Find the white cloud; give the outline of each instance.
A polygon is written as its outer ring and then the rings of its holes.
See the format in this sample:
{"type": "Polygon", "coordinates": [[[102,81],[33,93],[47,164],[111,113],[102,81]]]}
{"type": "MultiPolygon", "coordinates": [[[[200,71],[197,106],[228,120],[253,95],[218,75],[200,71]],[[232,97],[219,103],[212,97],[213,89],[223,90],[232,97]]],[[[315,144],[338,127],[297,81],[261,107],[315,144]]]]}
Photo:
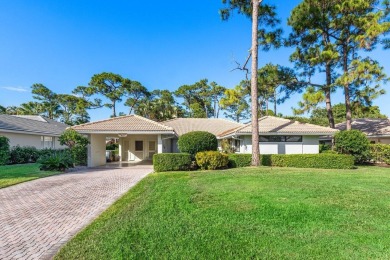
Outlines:
{"type": "Polygon", "coordinates": [[[3,89],[10,90],[8,91],[23,92],[28,92],[29,90],[25,88],[21,87],[17,87],[7,86],[5,87],[0,87],[3,89]]]}

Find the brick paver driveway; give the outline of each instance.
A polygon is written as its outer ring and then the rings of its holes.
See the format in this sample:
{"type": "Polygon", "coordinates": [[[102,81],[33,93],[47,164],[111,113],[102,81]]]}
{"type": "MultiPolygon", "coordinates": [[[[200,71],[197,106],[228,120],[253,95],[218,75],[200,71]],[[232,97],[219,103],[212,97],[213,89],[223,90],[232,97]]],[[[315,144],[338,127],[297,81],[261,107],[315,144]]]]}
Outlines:
{"type": "Polygon", "coordinates": [[[31,181],[6,188],[0,189],[0,259],[47,259],[52,257],[64,243],[89,223],[116,200],[150,172],[152,172],[152,166],[144,165],[132,166],[134,167],[112,169],[106,168],[97,168],[80,172],[63,174],[31,181]]]}

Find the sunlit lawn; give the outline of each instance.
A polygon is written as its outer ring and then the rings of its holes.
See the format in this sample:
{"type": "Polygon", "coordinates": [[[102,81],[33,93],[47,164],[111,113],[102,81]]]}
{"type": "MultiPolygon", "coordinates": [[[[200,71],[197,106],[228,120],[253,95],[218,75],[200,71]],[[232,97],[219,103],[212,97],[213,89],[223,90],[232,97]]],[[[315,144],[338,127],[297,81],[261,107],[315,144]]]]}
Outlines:
{"type": "Polygon", "coordinates": [[[246,168],[221,171],[166,173],[152,174],[131,190],[65,246],[57,255],[56,259],[235,259],[390,259],[390,169],[374,167],[351,170],[323,170],[261,167],[263,168],[246,168]]]}
{"type": "Polygon", "coordinates": [[[58,172],[54,172],[40,171],[38,164],[20,164],[16,165],[12,165],[0,166],[0,188],[2,188],[13,185],[15,184],[32,180],[39,178],[46,177],[51,175],[58,174],[58,172]]]}

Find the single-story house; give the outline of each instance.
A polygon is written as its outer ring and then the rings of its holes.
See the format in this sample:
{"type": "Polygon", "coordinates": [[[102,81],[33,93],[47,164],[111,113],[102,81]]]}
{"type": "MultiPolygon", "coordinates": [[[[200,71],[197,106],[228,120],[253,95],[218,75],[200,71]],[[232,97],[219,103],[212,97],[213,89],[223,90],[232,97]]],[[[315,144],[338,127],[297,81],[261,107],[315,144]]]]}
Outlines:
{"type": "Polygon", "coordinates": [[[10,142],[10,146],[30,146],[38,148],[36,149],[51,148],[55,149],[64,148],[58,141],[58,137],[64,132],[68,125],[40,116],[24,115],[6,115],[0,114],[0,135],[9,138],[10,142]]]}
{"type": "MultiPolygon", "coordinates": [[[[363,119],[352,119],[352,129],[360,130],[365,134],[372,143],[377,143],[390,144],[390,119],[372,119],[367,118],[363,119]]],[[[346,122],[335,125],[335,128],[339,130],[346,130],[346,122]]]]}
{"type": "MultiPolygon", "coordinates": [[[[237,153],[251,153],[252,149],[251,136],[251,124],[242,124],[224,119],[179,118],[162,122],[156,122],[137,115],[128,115],[84,124],[71,127],[80,133],[88,136],[90,143],[88,150],[88,166],[92,167],[106,164],[105,150],[106,138],[111,137],[119,138],[119,156],[121,161],[131,161],[133,162],[152,159],[154,153],[166,153],[179,152],[177,145],[177,141],[180,136],[186,133],[194,131],[207,131],[216,135],[219,142],[223,139],[228,139],[234,144],[237,153]]],[[[264,154],[314,154],[319,153],[319,136],[328,135],[334,135],[338,130],[328,128],[294,121],[276,117],[267,116],[259,119],[260,152],[264,154]]]]}

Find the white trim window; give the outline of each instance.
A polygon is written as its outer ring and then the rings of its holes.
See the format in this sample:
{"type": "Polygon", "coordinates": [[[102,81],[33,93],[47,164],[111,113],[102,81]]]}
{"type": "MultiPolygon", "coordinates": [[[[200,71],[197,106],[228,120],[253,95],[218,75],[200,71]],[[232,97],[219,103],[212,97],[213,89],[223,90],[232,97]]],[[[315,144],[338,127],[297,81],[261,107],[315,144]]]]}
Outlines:
{"type": "Polygon", "coordinates": [[[260,136],[259,138],[259,142],[262,143],[270,143],[268,142],[275,143],[282,143],[287,142],[287,143],[291,142],[300,143],[302,142],[303,138],[302,136],[260,136]]]}
{"type": "Polygon", "coordinates": [[[56,138],[49,136],[41,136],[41,145],[43,149],[48,148],[55,148],[54,141],[55,141],[54,139],[56,138]]]}

